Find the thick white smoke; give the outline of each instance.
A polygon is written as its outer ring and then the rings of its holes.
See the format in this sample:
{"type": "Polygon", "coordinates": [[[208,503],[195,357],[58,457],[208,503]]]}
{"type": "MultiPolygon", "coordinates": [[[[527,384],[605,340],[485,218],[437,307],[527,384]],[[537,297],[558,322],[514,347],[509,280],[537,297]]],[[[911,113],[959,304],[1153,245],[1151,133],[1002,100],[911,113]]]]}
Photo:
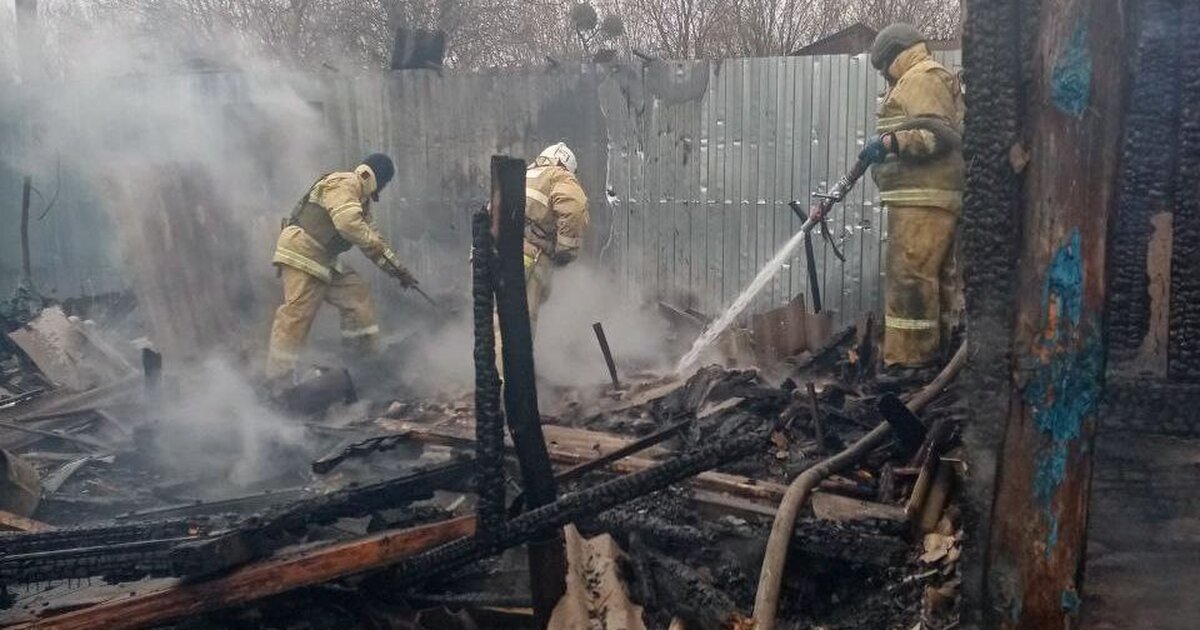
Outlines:
{"type": "MultiPolygon", "coordinates": [[[[236,488],[270,480],[279,475],[299,470],[308,457],[304,450],[307,440],[306,430],[292,418],[283,417],[265,405],[236,365],[227,359],[214,357],[189,370],[177,396],[162,407],[152,434],[152,458],[158,468],[182,479],[208,480],[216,484],[236,488]]],[[[218,496],[222,492],[217,486],[210,492],[218,496]]]]}

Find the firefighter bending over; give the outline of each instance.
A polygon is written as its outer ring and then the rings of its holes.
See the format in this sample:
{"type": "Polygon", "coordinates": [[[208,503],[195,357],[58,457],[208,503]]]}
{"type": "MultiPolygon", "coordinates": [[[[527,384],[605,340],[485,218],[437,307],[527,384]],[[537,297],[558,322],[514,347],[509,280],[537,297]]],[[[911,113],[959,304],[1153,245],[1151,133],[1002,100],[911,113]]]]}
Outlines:
{"type": "Polygon", "coordinates": [[[589,214],[587,198],[576,177],[577,163],[575,155],[565,144],[560,142],[545,149],[526,172],[526,227],[523,247],[527,297],[531,328],[536,328],[538,310],[548,297],[551,277],[555,269],[565,266],[578,258],[584,234],[589,222],[589,214]]]}
{"type": "Polygon", "coordinates": [[[962,206],[965,172],[961,146],[964,110],[961,86],[955,75],[933,59],[922,35],[909,24],[892,24],[878,34],[871,51],[872,66],[884,73],[889,87],[878,112],[878,137],[869,143],[859,157],[874,162],[873,175],[888,213],[888,250],[886,271],[884,365],[901,369],[926,367],[938,362],[959,316],[962,297],[956,265],[956,226],[962,206]]]}
{"type": "MultiPolygon", "coordinates": [[[[577,164],[575,155],[563,142],[546,147],[528,169],[526,176],[526,225],[523,248],[527,303],[532,334],[536,334],[537,317],[540,307],[549,297],[551,278],[556,268],[564,267],[578,258],[584,234],[589,222],[589,214],[587,198],[575,175],[577,164]]],[[[498,368],[503,375],[501,331],[497,314],[495,322],[496,355],[498,368]]]]}
{"type": "Polygon", "coordinates": [[[379,333],[374,304],[366,281],[337,256],[355,245],[373,262],[407,288],[417,287],[417,281],[400,263],[391,247],[371,223],[370,204],[393,177],[395,171],[392,159],[375,152],[350,172],[334,172],[321,176],[300,199],[277,241],[273,262],[279,269],[283,286],[283,303],[276,311],[272,327],[267,364],[267,376],[275,386],[284,386],[291,381],[298,358],[322,302],[330,302],[339,312],[343,343],[352,353],[374,352],[379,333]]]}

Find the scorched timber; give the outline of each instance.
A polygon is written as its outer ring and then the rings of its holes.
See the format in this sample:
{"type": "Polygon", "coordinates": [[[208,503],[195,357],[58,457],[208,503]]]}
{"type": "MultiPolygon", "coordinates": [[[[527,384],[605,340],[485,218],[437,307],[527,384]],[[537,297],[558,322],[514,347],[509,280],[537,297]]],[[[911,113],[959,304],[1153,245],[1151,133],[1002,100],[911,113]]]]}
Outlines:
{"type": "Polygon", "coordinates": [[[61,630],[89,630],[95,628],[126,630],[149,627],[253,601],[292,590],[391,565],[420,552],[472,535],[475,528],[475,518],[471,516],[409,529],[384,532],[353,541],[308,551],[243,567],[223,577],[207,581],[182,584],[15,627],[61,630]]]}

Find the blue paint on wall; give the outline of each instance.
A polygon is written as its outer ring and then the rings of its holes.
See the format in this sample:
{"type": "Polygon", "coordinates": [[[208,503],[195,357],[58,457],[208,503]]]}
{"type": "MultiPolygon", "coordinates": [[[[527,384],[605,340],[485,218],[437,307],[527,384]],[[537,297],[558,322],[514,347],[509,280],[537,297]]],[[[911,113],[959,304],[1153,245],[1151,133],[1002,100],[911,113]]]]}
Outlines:
{"type": "Polygon", "coordinates": [[[1046,544],[1046,548],[1044,554],[1048,558],[1052,551],[1057,545],[1059,533],[1059,526],[1057,517],[1047,508],[1048,524],[1048,530],[1046,544]]]}
{"type": "Polygon", "coordinates": [[[1088,27],[1085,18],[1080,18],[1070,40],[1055,62],[1051,77],[1051,96],[1056,106],[1064,112],[1080,118],[1089,103],[1093,65],[1088,49],[1088,27]]]}
{"type": "Polygon", "coordinates": [[[1063,610],[1069,614],[1073,614],[1077,613],[1081,602],[1079,597],[1075,590],[1070,588],[1067,588],[1062,591],[1060,599],[1063,610]]]}
{"type": "Polygon", "coordinates": [[[1046,438],[1035,459],[1034,492],[1044,511],[1047,529],[1046,554],[1050,554],[1059,540],[1059,521],[1053,507],[1054,495],[1067,477],[1071,449],[1082,434],[1084,423],[1094,411],[1102,395],[1104,362],[1103,344],[1094,317],[1086,316],[1083,306],[1083,290],[1084,280],[1081,235],[1077,229],[1072,231],[1054,254],[1047,269],[1043,297],[1043,306],[1047,330],[1035,341],[1032,354],[1035,362],[1022,396],[1032,410],[1035,427],[1046,438]],[[1050,318],[1053,311],[1058,317],[1050,318]]]}
{"type": "Polygon", "coordinates": [[[1081,235],[1078,229],[1074,229],[1068,236],[1066,243],[1055,252],[1048,269],[1042,302],[1043,311],[1048,312],[1051,297],[1057,297],[1059,313],[1068,317],[1073,325],[1078,326],[1082,315],[1083,291],[1083,269],[1081,247],[1081,235]]]}

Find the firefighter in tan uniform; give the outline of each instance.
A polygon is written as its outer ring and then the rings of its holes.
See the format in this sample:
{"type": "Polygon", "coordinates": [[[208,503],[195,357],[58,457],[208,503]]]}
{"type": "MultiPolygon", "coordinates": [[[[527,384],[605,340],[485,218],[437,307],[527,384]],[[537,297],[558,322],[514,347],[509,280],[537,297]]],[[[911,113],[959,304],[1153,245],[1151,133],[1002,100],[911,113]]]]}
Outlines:
{"type": "Polygon", "coordinates": [[[545,149],[526,173],[526,227],[524,243],[524,259],[528,307],[532,327],[536,327],[538,309],[549,296],[550,279],[554,269],[565,266],[578,258],[584,233],[590,221],[587,198],[575,175],[577,168],[576,157],[566,145],[560,142],[545,149]]]}
{"type": "MultiPolygon", "coordinates": [[[[578,258],[584,233],[590,221],[587,198],[575,175],[577,163],[574,153],[564,143],[560,142],[545,149],[528,169],[526,177],[526,227],[523,247],[527,300],[531,329],[531,333],[536,333],[538,311],[549,295],[551,278],[556,268],[564,267],[578,258]]],[[[498,315],[495,319],[495,332],[497,365],[502,374],[502,346],[498,315]]]]}
{"type": "Polygon", "coordinates": [[[902,368],[921,368],[937,362],[961,311],[961,289],[956,266],[956,226],[962,206],[965,170],[961,147],[964,107],[959,79],[931,57],[923,36],[908,24],[894,24],[879,33],[872,48],[871,61],[885,75],[889,88],[878,111],[878,137],[866,146],[859,157],[874,162],[873,173],[883,203],[888,207],[888,251],[886,272],[884,364],[902,368]]]}
{"type": "Polygon", "coordinates": [[[373,301],[365,280],[337,257],[355,245],[373,262],[407,288],[416,287],[418,282],[400,263],[392,249],[371,223],[369,205],[394,175],[394,165],[388,156],[376,153],[369,156],[351,172],[333,172],[319,178],[298,202],[287,224],[278,238],[273,263],[279,268],[283,286],[283,304],[277,309],[272,326],[267,365],[267,377],[277,384],[284,384],[292,377],[298,357],[322,302],[331,303],[339,312],[343,341],[352,351],[369,352],[373,350],[379,333],[373,301]]]}

